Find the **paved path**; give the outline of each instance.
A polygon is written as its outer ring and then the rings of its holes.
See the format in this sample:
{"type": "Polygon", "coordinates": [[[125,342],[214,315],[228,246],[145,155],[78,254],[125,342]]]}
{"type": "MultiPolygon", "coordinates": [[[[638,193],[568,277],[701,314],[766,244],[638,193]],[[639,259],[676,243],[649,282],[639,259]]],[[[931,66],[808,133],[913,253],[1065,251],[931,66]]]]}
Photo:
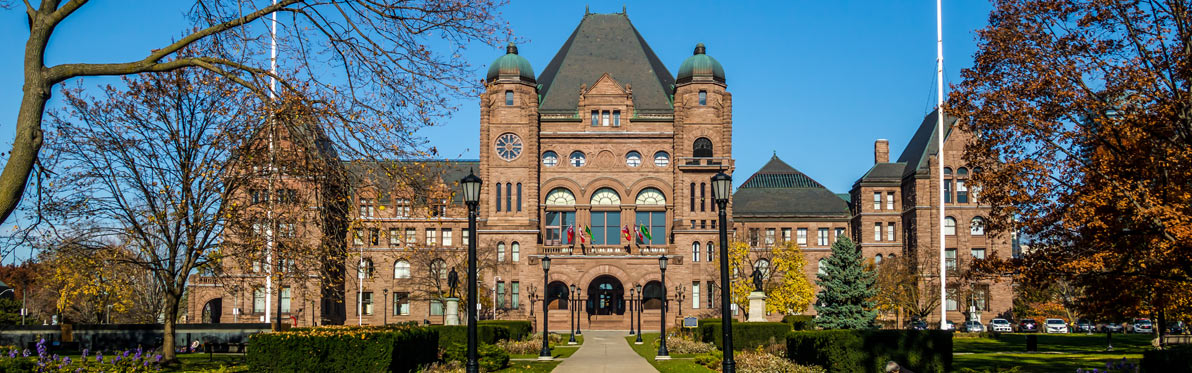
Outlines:
{"type": "Polygon", "coordinates": [[[626,331],[584,331],[584,343],[573,355],[566,359],[554,369],[554,372],[614,373],[658,372],[647,361],[630,348],[625,339],[626,331]]]}

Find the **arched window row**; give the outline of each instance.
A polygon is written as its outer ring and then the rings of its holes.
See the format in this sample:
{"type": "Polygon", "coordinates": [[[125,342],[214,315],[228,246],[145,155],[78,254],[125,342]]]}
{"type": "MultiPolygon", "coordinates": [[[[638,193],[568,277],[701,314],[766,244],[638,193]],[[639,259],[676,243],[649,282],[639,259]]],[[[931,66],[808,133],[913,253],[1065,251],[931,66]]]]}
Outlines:
{"type": "MultiPolygon", "coordinates": [[[[586,154],[582,151],[577,150],[569,153],[567,165],[578,168],[586,166],[586,154]]],[[[637,151],[629,151],[624,156],[626,166],[635,168],[643,165],[643,155],[637,151]]],[[[542,152],[541,159],[541,164],[545,167],[556,167],[559,163],[559,155],[554,151],[549,151],[542,152]]],[[[670,166],[670,154],[665,151],[656,151],[653,155],[653,163],[655,167],[666,167],[670,166]]]]}
{"type": "MultiPolygon", "coordinates": [[[[975,236],[984,236],[985,234],[986,220],[980,216],[975,216],[970,221],[970,235],[975,236]]],[[[945,235],[953,236],[957,234],[957,221],[953,216],[945,217],[944,230],[945,235]]]]}
{"type": "Polygon", "coordinates": [[[981,168],[974,168],[971,173],[967,167],[958,167],[954,175],[952,168],[945,167],[943,171],[944,185],[944,203],[969,203],[976,202],[978,189],[970,184],[970,179],[981,172],[981,168]]]}
{"type": "MultiPolygon", "coordinates": [[[[575,205],[577,201],[575,195],[568,189],[563,187],[559,187],[551,190],[545,197],[544,202],[547,206],[568,206],[575,205]]],[[[656,188],[648,187],[639,191],[636,195],[634,203],[638,205],[657,206],[664,206],[666,203],[666,198],[662,191],[656,188]]],[[[611,188],[601,188],[593,193],[589,203],[594,206],[617,206],[622,204],[621,195],[611,188]]]]}
{"type": "Polygon", "coordinates": [[[544,215],[544,245],[573,245],[577,243],[597,245],[622,245],[632,241],[640,245],[662,245],[667,243],[667,214],[665,210],[666,198],[662,191],[656,188],[648,187],[639,191],[634,199],[634,203],[639,207],[632,224],[624,217],[620,208],[623,202],[619,193],[611,188],[600,188],[593,193],[589,201],[592,208],[589,214],[589,226],[576,226],[576,212],[572,210],[560,210],[572,207],[576,204],[576,197],[569,189],[561,187],[550,190],[545,199],[545,203],[548,208],[544,215]]]}

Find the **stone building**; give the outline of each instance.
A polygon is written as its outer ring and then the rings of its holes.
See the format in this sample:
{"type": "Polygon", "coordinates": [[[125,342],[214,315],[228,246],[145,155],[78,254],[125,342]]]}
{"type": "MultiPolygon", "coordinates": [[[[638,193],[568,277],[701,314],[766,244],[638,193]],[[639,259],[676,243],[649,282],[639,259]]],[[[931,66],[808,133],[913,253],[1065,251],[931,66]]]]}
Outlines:
{"type": "MultiPolygon", "coordinates": [[[[567,328],[572,300],[579,300],[583,329],[629,329],[631,295],[642,295],[645,303],[643,326],[657,328],[665,298],[669,326],[686,316],[716,315],[718,291],[718,215],[709,180],[719,171],[732,175],[732,98],[723,68],[700,43],[673,76],[624,14],[587,14],[539,75],[513,44],[489,66],[480,100],[479,160],[407,162],[421,174],[423,183],[385,183],[369,177],[368,167],[344,166],[350,184],[343,196],[352,206],[339,249],[338,269],[300,277],[281,297],[283,317],[304,326],[313,323],[379,324],[410,321],[442,324],[448,276],[453,269],[466,280],[464,257],[469,240],[476,238],[480,260],[480,318],[531,319],[541,325],[545,300],[553,331],[567,328]],[[466,213],[457,182],[470,171],[483,179],[477,237],[468,237],[466,213]],[[670,259],[663,286],[658,257],[670,259]],[[548,277],[544,279],[541,258],[552,258],[548,277]],[[328,279],[338,273],[343,280],[334,285],[328,279]]],[[[741,184],[729,206],[730,234],[759,251],[781,241],[796,241],[808,257],[805,273],[812,280],[831,243],[844,235],[861,236],[866,226],[916,227],[930,213],[929,200],[916,201],[909,210],[900,202],[876,212],[850,203],[869,193],[927,196],[929,188],[917,169],[883,159],[847,195],[837,195],[776,157],[741,184]]],[[[188,309],[193,322],[258,321],[266,304],[261,271],[226,269],[223,276],[239,278],[235,290],[209,273],[192,277],[188,309]]],[[[930,235],[900,232],[891,239],[862,241],[866,255],[919,255],[931,244],[930,235]]],[[[907,147],[928,159],[932,150],[907,147]]],[[[970,219],[980,213],[975,209],[956,218],[970,219]]]]}

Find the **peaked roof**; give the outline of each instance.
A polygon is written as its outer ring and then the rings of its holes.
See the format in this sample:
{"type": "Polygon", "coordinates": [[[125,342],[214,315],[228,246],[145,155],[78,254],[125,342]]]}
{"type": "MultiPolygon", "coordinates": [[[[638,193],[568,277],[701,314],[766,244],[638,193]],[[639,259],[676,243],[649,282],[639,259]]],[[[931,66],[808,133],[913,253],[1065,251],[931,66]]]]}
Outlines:
{"type": "Polygon", "coordinates": [[[817,182],[786,163],[774,155],[771,160],[742,184],[734,194],[733,218],[766,217],[816,217],[847,218],[849,214],[848,205],[846,201],[817,182]]]}
{"type": "MultiPolygon", "coordinates": [[[[897,162],[906,164],[903,175],[909,175],[920,170],[927,171],[929,155],[938,154],[937,125],[937,116],[938,110],[930,113],[925,117],[899,158],[897,162]]],[[[958,118],[945,114],[944,122],[946,134],[945,141],[950,134],[958,118]]]]}
{"type": "Polygon", "coordinates": [[[631,85],[636,109],[640,112],[672,112],[671,94],[674,83],[674,78],[634,27],[624,13],[610,14],[587,14],[536,80],[542,85],[539,91],[542,96],[540,112],[576,112],[581,84],[590,86],[602,75],[607,72],[618,82],[631,85]]]}

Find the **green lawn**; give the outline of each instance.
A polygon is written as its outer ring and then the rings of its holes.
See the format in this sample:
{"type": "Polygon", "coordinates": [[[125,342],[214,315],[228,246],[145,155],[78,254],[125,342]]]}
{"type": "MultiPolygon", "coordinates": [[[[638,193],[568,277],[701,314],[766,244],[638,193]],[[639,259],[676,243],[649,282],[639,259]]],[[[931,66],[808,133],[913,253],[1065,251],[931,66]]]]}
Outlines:
{"type": "Polygon", "coordinates": [[[496,372],[511,373],[544,373],[551,372],[562,361],[556,360],[552,361],[511,361],[509,367],[496,372]]]}
{"type": "Polygon", "coordinates": [[[659,338],[659,333],[646,333],[642,335],[644,344],[639,345],[633,344],[637,336],[626,336],[625,339],[632,349],[645,359],[654,367],[662,373],[703,373],[712,372],[712,370],[697,364],[690,358],[694,355],[686,354],[671,354],[672,360],[666,360],[656,361],[654,359],[657,354],[657,348],[653,342],[659,338]]]}
{"type": "Polygon", "coordinates": [[[1039,353],[1025,353],[1027,334],[1002,334],[999,339],[985,338],[957,337],[953,339],[954,345],[953,367],[958,371],[965,368],[980,372],[995,372],[1004,369],[1017,368],[1022,372],[1030,373],[1039,372],[1071,372],[1078,368],[1097,368],[1104,369],[1107,362],[1120,361],[1123,357],[1136,364],[1140,361],[1142,352],[1150,349],[1151,335],[1130,335],[1114,334],[1113,339],[1114,352],[1105,352],[1106,338],[1104,334],[1087,335],[1083,334],[1037,334],[1039,353]]]}
{"type": "MultiPolygon", "coordinates": [[[[577,351],[580,345],[567,345],[557,345],[552,348],[551,353],[553,358],[558,359],[569,357],[577,351]]],[[[511,354],[510,359],[531,359],[536,358],[540,355],[537,353],[530,354],[511,354]]]]}

